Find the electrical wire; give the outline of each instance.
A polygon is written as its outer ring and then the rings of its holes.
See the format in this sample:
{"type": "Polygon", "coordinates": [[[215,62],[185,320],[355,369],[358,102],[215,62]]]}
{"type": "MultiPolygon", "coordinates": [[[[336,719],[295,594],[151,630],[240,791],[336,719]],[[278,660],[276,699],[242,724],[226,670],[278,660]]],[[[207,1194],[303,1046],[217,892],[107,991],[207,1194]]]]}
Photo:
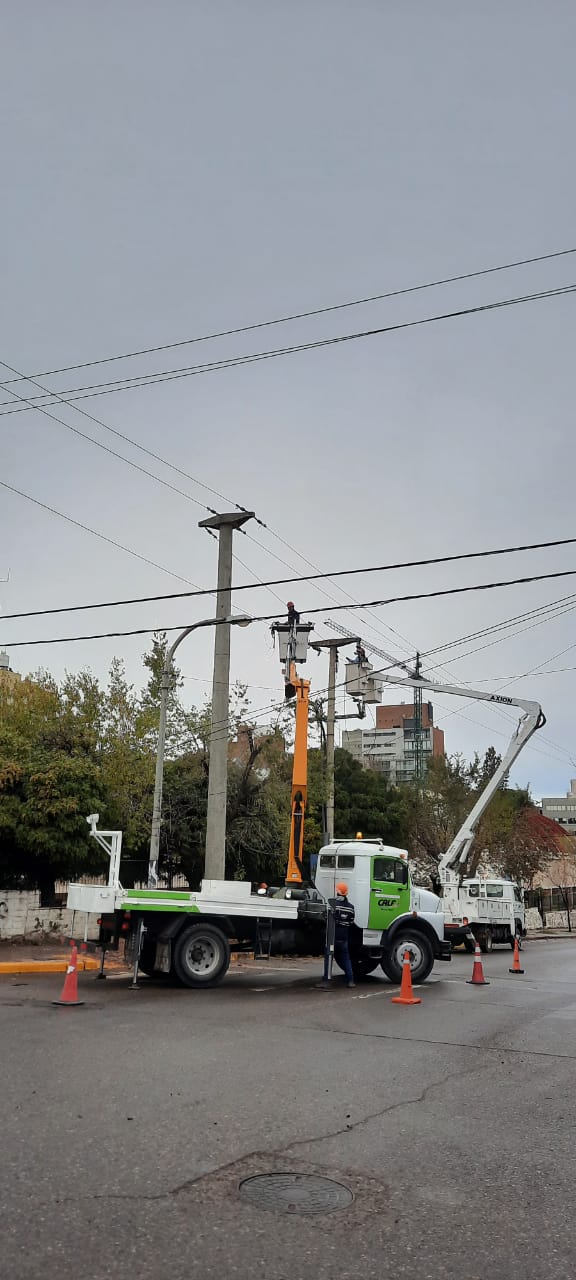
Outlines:
{"type": "MultiPolygon", "coordinates": [[[[527,576],[515,579],[448,588],[438,590],[358,603],[356,609],[386,606],[390,604],[457,595],[479,591],[485,591],[562,577],[576,575],[576,569],[543,574],[527,576]]],[[[139,628],[127,631],[118,631],[79,636],[9,642],[10,648],[28,646],[36,644],[67,643],[78,641],[148,634],[161,630],[169,631],[182,630],[189,624],[183,624],[179,627],[169,627],[139,628]]],[[[251,618],[252,622],[276,621],[275,615],[262,615],[251,618]]],[[[313,615],[325,611],[325,605],[306,609],[306,615],[313,615]]],[[[332,612],[347,608],[343,605],[334,605],[332,612]]],[[[214,626],[225,620],[216,619],[214,626]]]]}
{"type": "MultiPolygon", "coordinates": [[[[312,582],[322,579],[353,575],[385,572],[401,569],[449,563],[454,561],[469,560],[575,544],[576,538],[565,539],[464,553],[385,565],[370,566],[304,575],[300,577],[259,581],[259,587],[267,588],[280,585],[290,585],[301,582],[312,582]]],[[[171,600],[217,595],[218,588],[198,588],[188,592],[177,592],[112,600],[9,614],[4,616],[3,621],[32,617],[141,604],[171,600]]],[[[374,602],[375,606],[399,601],[427,598],[427,594],[399,597],[386,601],[374,602]]],[[[565,575],[561,572],[513,580],[512,584],[518,582],[526,582],[565,575]]],[[[258,589],[252,582],[231,586],[232,592],[258,589]]],[[[447,593],[484,588],[482,584],[473,588],[452,588],[447,593]]],[[[29,496],[0,480],[1,485],[25,497],[29,496]]],[[[439,646],[421,655],[428,656],[444,650],[445,646],[439,646]]],[[[473,638],[485,632],[477,632],[463,639],[473,638]]],[[[63,514],[49,507],[45,508],[57,515],[63,514]]],[[[368,605],[358,604],[354,608],[368,608],[368,605]]],[[[66,516],[62,517],[72,523],[79,523],[66,516]]],[[[494,583],[485,586],[511,585],[494,583]]],[[[30,498],[40,506],[46,505],[30,498]]],[[[461,639],[450,643],[459,645],[461,639]]],[[[564,574],[576,573],[571,570],[564,574]]],[[[344,608],[337,604],[335,608],[344,608]]]]}
{"type": "MultiPolygon", "coordinates": [[[[112,394],[207,373],[215,372],[307,351],[311,351],[452,319],[488,312],[507,307],[576,293],[576,282],[566,285],[443,313],[417,319],[292,345],[196,365],[161,371],[147,375],[87,385],[83,387],[66,389],[62,393],[46,392],[48,396],[56,396],[60,403],[72,404],[77,400],[112,394]]],[[[5,382],[0,384],[10,390],[10,394],[21,402],[20,407],[5,408],[2,416],[34,409],[42,410],[44,405],[34,404],[33,398],[20,396],[5,382]]],[[[21,380],[35,382],[35,378],[27,378],[5,361],[0,361],[21,380]]]]}
{"type": "MultiPolygon", "coordinates": [[[[183,575],[177,573],[122,544],[116,540],[88,526],[68,515],[39,500],[2,480],[0,480],[0,486],[48,512],[121,551],[172,577],[176,578],[183,582],[189,583],[198,590],[197,585],[183,575]]],[[[18,615],[6,615],[9,617],[18,615]]]]}
{"type": "Polygon", "coordinates": [[[276,318],[221,330],[190,338],[148,347],[35,373],[32,377],[44,377],[134,358],[248,332],[377,302],[455,283],[575,254],[576,248],[569,248],[446,277],[415,285],[325,306],[298,312],[276,318]]]}
{"type": "MultiPolygon", "coordinates": [[[[75,428],[61,419],[48,412],[44,406],[32,406],[38,408],[50,418],[87,441],[104,450],[113,456],[136,469],[164,486],[169,488],[192,501],[196,504],[213,513],[213,509],[201,503],[191,495],[157,476],[114,450],[75,428]]],[[[169,463],[159,455],[134,441],[123,433],[117,431],[106,423],[85,411],[81,409],[75,410],[81,413],[101,427],[146,453],[157,461],[169,466],[176,471],[186,476],[194,483],[200,485],[204,488],[220,497],[224,497],[211,487],[206,485],[196,477],[192,476],[173,464],[169,463]]],[[[563,292],[572,291],[576,286],[567,286],[560,289],[550,290],[520,298],[505,300],[501,302],[492,304],[487,304],[479,309],[491,309],[495,307],[530,300],[546,296],[552,296],[558,293],[563,292]]],[[[12,366],[4,362],[6,368],[16,375],[17,380],[27,380],[32,382],[39,387],[42,392],[51,398],[46,403],[51,403],[55,399],[60,403],[64,404],[68,403],[62,395],[47,388],[43,388],[35,379],[33,376],[27,377],[12,366]]],[[[332,342],[348,340],[354,337],[367,336],[373,333],[386,331],[386,329],[368,331],[364,334],[345,335],[339,338],[335,338],[327,340],[323,340],[320,344],[316,343],[311,345],[324,345],[326,341],[332,342]]],[[[10,394],[21,402],[21,407],[31,407],[32,397],[24,398],[17,393],[11,390],[10,394]]],[[[430,317],[426,320],[415,322],[409,322],[409,326],[416,323],[425,323],[432,319],[447,318],[446,316],[443,317],[430,317]]],[[[259,356],[264,355],[269,355],[275,353],[259,353],[259,356]]],[[[252,539],[257,545],[262,546],[256,539],[252,539]]],[[[245,362],[246,357],[241,357],[242,362],[245,362]]],[[[234,504],[241,510],[246,509],[234,504]]],[[[252,572],[246,565],[248,572],[252,572]]],[[[307,347],[311,344],[303,344],[307,347]]],[[[469,314],[469,310],[464,313],[469,314]]],[[[394,328],[397,326],[391,326],[390,328],[394,328]]]]}
{"type": "MultiPolygon", "coordinates": [[[[297,350],[312,349],[317,347],[368,336],[425,323],[480,311],[491,310],[502,306],[515,305],[521,302],[537,300],[547,297],[557,296],[563,293],[573,292],[576,286],[571,285],[483,305],[480,307],[464,309],[458,312],[448,313],[438,316],[423,318],[418,321],[406,322],[401,325],[388,326],[353,334],[343,335],[309,344],[299,344],[291,348],[286,348],[268,352],[257,353],[252,357],[239,357],[234,363],[245,363],[253,359],[268,358],[274,355],[289,354],[297,350]]],[[[183,496],[187,497],[198,505],[203,505],[190,495],[172,485],[106,446],[50,413],[42,406],[33,406],[38,408],[53,420],[129,465],[183,496]]],[[[48,394],[52,401],[56,399],[63,403],[67,403],[61,395],[44,388],[40,388],[44,394],[48,394]]],[[[213,367],[228,366],[233,362],[214,362],[206,366],[202,366],[202,371],[208,371],[213,367]]],[[[31,398],[26,399],[11,390],[10,394],[21,402],[26,408],[30,406],[31,398]]],[[[16,375],[19,380],[25,380],[25,375],[20,374],[12,365],[4,364],[8,369],[16,375]]],[[[132,443],[127,437],[97,420],[100,425],[132,443]]],[[[183,370],[181,371],[168,371],[167,376],[171,377],[178,373],[189,373],[195,370],[183,370]]],[[[159,455],[151,454],[158,460],[163,461],[159,455]]],[[[149,374],[145,380],[147,384],[150,380],[149,374]]],[[[126,380],[134,383],[134,378],[126,380]]]]}

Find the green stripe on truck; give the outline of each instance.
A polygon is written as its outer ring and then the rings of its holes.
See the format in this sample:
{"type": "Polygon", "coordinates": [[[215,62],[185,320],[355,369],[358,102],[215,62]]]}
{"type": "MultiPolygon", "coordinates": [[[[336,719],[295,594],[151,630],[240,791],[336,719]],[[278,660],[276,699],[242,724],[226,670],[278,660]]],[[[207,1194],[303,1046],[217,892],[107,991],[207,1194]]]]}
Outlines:
{"type": "Polygon", "coordinates": [[[168,904],[131,899],[126,901],[122,905],[124,910],[136,909],[145,912],[178,912],[192,914],[199,914],[199,908],[194,904],[173,903],[168,904]]]}

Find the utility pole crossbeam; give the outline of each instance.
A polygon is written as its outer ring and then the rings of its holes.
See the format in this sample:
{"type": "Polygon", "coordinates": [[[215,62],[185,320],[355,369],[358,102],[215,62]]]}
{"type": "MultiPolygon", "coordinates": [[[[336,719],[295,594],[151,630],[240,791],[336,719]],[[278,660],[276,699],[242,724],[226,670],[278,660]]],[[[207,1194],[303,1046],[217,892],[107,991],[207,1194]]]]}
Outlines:
{"type": "Polygon", "coordinates": [[[238,511],[217,514],[199,522],[199,527],[218,531],[219,541],[216,619],[212,697],[205,865],[204,878],[211,880],[225,880],[225,872],[229,702],[230,652],[230,622],[232,571],[232,551],[233,533],[255,515],[253,511],[238,511]]]}

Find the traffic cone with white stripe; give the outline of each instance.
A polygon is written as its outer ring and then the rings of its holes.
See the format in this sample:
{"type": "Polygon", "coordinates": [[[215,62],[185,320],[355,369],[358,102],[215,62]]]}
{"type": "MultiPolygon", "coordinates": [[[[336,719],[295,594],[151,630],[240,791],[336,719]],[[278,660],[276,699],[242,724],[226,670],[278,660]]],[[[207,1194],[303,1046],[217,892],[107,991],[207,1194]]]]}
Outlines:
{"type": "Polygon", "coordinates": [[[524,969],[520,965],[520,951],[518,938],[517,935],[514,939],[514,945],[513,964],[509,971],[511,973],[524,974],[524,969]]]}
{"type": "Polygon", "coordinates": [[[468,985],[489,985],[489,981],[484,978],[480,947],[478,942],[476,942],[474,956],[474,960],[472,978],[466,981],[468,985]]]}
{"type": "Polygon", "coordinates": [[[75,943],[72,943],[72,949],[60,999],[52,1002],[55,1005],[79,1006],[85,1003],[78,999],[78,976],[77,972],[78,960],[78,951],[75,943]]]}
{"type": "Polygon", "coordinates": [[[421,1003],[421,999],[414,996],[413,992],[411,972],[410,955],[409,951],[405,949],[403,961],[400,993],[397,997],[392,997],[392,1002],[404,1005],[414,1005],[421,1003]]]}

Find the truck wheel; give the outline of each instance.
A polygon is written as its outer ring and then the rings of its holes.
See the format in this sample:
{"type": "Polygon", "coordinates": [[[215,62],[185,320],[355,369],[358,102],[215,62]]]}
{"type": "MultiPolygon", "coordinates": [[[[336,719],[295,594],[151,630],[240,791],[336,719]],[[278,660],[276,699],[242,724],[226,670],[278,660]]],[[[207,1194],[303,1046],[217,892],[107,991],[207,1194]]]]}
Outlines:
{"type": "Polygon", "coordinates": [[[376,970],[381,962],[380,958],[374,959],[373,957],[361,954],[351,955],[351,963],[355,981],[360,982],[376,970]]]}
{"type": "Polygon", "coordinates": [[[425,934],[415,931],[405,931],[400,935],[395,937],[390,951],[383,956],[381,962],[382,968],[387,977],[395,984],[401,982],[403,960],[405,951],[409,952],[412,977],[414,981],[424,982],[433,968],[434,958],[432,947],[425,934]]]}
{"type": "Polygon", "coordinates": [[[481,953],[490,953],[493,949],[493,939],[491,930],[488,929],[480,935],[478,939],[480,947],[481,953]]]}
{"type": "Polygon", "coordinates": [[[177,978],[185,987],[206,987],[215,985],[223,979],[228,969],[230,961],[230,949],[228,941],[223,932],[211,924],[197,924],[184,930],[175,943],[173,961],[174,970],[177,978]]]}

